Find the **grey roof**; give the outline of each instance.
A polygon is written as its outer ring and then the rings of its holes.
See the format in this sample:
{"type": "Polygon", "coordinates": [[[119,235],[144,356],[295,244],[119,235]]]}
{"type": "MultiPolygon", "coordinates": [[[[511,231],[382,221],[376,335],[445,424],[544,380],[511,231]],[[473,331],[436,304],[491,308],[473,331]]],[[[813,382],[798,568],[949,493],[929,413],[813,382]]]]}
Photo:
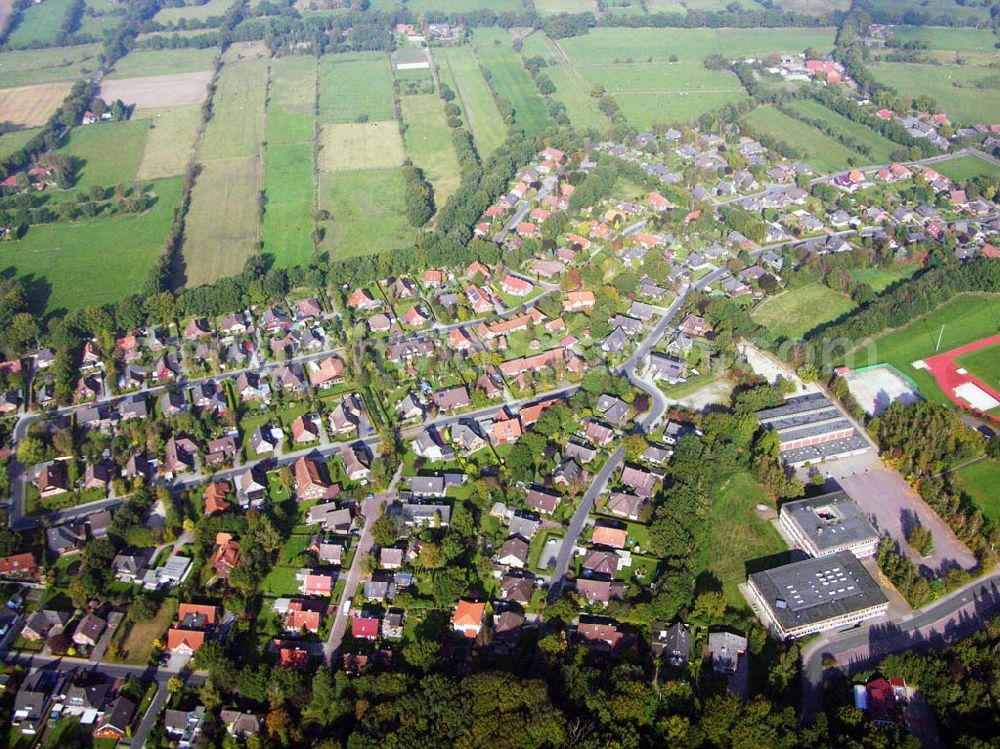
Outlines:
{"type": "Polygon", "coordinates": [[[781,512],[792,520],[804,535],[808,537],[818,550],[849,544],[853,544],[878,538],[878,532],[853,500],[843,490],[814,497],[788,502],[782,505],[781,512]]]}
{"type": "Polygon", "coordinates": [[[888,600],[875,581],[857,558],[849,550],[833,555],[808,559],[749,575],[749,579],[767,602],[773,616],[785,630],[812,624],[884,603],[888,600]]]}

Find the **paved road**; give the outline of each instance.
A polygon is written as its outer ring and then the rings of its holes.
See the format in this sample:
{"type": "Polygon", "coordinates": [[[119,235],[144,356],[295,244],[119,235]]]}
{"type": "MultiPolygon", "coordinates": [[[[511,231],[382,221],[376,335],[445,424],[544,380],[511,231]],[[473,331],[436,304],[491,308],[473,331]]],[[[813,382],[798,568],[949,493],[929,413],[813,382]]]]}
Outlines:
{"type": "Polygon", "coordinates": [[[584,526],[598,496],[603,492],[612,476],[620,468],[624,458],[624,448],[619,446],[594,478],[579,504],[571,520],[557,556],[556,566],[550,578],[551,582],[548,593],[548,601],[559,599],[572,555],[584,526]]]}

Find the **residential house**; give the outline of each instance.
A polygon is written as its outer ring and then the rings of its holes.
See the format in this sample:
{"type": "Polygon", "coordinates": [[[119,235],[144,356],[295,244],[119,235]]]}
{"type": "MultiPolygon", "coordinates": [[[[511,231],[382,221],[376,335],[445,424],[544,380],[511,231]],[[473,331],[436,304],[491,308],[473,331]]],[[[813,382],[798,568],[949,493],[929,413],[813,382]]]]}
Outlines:
{"type": "Polygon", "coordinates": [[[96,646],[101,636],[107,628],[107,622],[93,613],[87,613],[80,621],[77,625],[71,638],[74,643],[79,646],[92,648],[96,646]]]}
{"type": "Polygon", "coordinates": [[[132,721],[135,715],[136,705],[126,697],[119,695],[111,704],[109,708],[98,721],[93,732],[94,739],[116,740],[120,741],[129,736],[132,721]]]}
{"type": "Polygon", "coordinates": [[[452,617],[452,627],[454,631],[469,638],[476,638],[481,630],[486,607],[486,603],[459,600],[452,617]]]}
{"type": "Polygon", "coordinates": [[[319,464],[313,459],[303,456],[296,461],[294,465],[295,483],[296,493],[299,500],[304,501],[324,498],[328,497],[332,487],[322,476],[319,464]]]}

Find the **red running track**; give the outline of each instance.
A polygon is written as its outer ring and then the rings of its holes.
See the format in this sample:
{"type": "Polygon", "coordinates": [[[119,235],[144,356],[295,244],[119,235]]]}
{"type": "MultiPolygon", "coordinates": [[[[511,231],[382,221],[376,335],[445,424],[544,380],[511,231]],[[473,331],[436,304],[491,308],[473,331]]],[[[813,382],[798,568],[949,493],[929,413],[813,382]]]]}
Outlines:
{"type": "MultiPolygon", "coordinates": [[[[961,367],[955,362],[956,357],[972,352],[1000,344],[1000,333],[931,357],[925,360],[929,370],[942,390],[949,399],[964,409],[979,412],[955,394],[954,389],[970,381],[1000,402],[1000,392],[969,373],[962,374],[958,371],[961,367]]],[[[982,414],[994,420],[997,418],[986,414],[982,414]]]]}

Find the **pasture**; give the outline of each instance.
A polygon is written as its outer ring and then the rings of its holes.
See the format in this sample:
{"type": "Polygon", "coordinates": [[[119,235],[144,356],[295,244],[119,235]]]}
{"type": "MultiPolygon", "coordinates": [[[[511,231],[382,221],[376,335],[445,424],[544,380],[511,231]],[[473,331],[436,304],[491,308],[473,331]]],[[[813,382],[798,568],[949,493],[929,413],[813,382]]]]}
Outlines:
{"type": "Polygon", "coordinates": [[[928,42],[931,50],[947,50],[969,52],[995,52],[996,37],[991,30],[983,29],[955,28],[948,27],[896,27],[892,30],[893,38],[904,43],[918,40],[928,42]]]}
{"type": "Polygon", "coordinates": [[[138,168],[137,178],[143,180],[182,175],[192,155],[197,129],[200,122],[201,111],[199,106],[188,106],[157,109],[146,109],[138,113],[137,117],[149,120],[149,129],[144,152],[138,168]]]}
{"type": "Polygon", "coordinates": [[[179,7],[164,7],[154,16],[154,21],[166,25],[175,24],[182,19],[189,20],[205,21],[213,17],[221,18],[232,4],[231,0],[209,0],[203,4],[199,5],[192,4],[179,7]]]}
{"type": "Polygon", "coordinates": [[[856,349],[848,354],[846,363],[853,368],[879,363],[887,363],[914,380],[925,398],[941,403],[950,403],[929,372],[912,366],[913,362],[947,351],[994,334],[1000,329],[1000,296],[985,294],[963,294],[905,326],[882,334],[862,342],[856,349]],[[937,348],[939,334],[941,338],[940,349],[937,348]]]}
{"type": "Polygon", "coordinates": [[[496,151],[506,138],[507,129],[502,120],[491,92],[479,69],[474,52],[469,47],[448,47],[436,50],[435,55],[442,77],[447,78],[445,71],[449,73],[454,83],[452,87],[464,112],[466,122],[473,135],[477,149],[482,157],[487,157],[496,151]]]}
{"type": "Polygon", "coordinates": [[[192,191],[191,204],[186,217],[183,257],[187,285],[196,285],[213,281],[218,278],[238,274],[242,269],[246,258],[255,253],[260,236],[257,197],[261,188],[261,163],[253,157],[206,161],[192,191]]]}
{"type": "Polygon", "coordinates": [[[555,125],[549,116],[546,104],[524,67],[520,55],[514,51],[510,35],[500,29],[480,28],[475,31],[475,45],[478,58],[483,67],[491,73],[493,86],[497,93],[510,101],[513,106],[515,122],[521,125],[528,135],[546,135],[555,125]]]}
{"type": "Polygon", "coordinates": [[[911,11],[921,14],[929,21],[942,18],[953,19],[957,17],[966,20],[980,22],[988,22],[989,14],[988,7],[970,4],[960,4],[954,0],[879,0],[879,6],[888,11],[902,12],[911,11]]]}
{"type": "Polygon", "coordinates": [[[460,180],[459,165],[451,139],[451,131],[446,122],[442,101],[434,94],[406,96],[401,99],[403,120],[405,124],[404,138],[407,152],[414,165],[422,169],[434,188],[436,206],[443,206],[447,199],[457,190],[460,180]]]}
{"type": "Polygon", "coordinates": [[[746,118],[749,126],[762,133],[769,133],[795,150],[801,158],[820,172],[825,173],[838,171],[855,164],[864,164],[867,160],[860,154],[850,149],[811,126],[793,118],[769,106],[754,109],[746,118]]]}
{"type": "Polygon", "coordinates": [[[319,167],[321,171],[331,172],[370,169],[383,169],[400,166],[406,157],[397,121],[383,122],[349,123],[323,125],[321,133],[321,146],[319,154],[319,167]]]}
{"type": "Polygon", "coordinates": [[[64,81],[73,81],[97,71],[100,67],[101,44],[91,44],[71,47],[38,49],[7,52],[0,52],[0,88],[25,86],[64,81]]]}
{"type": "Polygon", "coordinates": [[[965,182],[972,178],[980,176],[989,177],[998,174],[998,167],[984,159],[973,156],[966,156],[935,164],[934,168],[943,175],[957,182],[965,182]]]}
{"type": "MultiPolygon", "coordinates": [[[[518,0],[409,0],[406,4],[406,8],[413,14],[424,14],[430,11],[443,14],[468,13],[481,9],[490,9],[497,13],[506,11],[517,13],[523,12],[523,4],[518,0]]],[[[370,10],[389,11],[401,6],[400,0],[372,0],[370,10]]]]}
{"type": "Polygon", "coordinates": [[[991,346],[956,357],[956,363],[984,383],[996,389],[1000,388],[1000,346],[991,346]]]}
{"type": "Polygon", "coordinates": [[[330,211],[332,218],[320,249],[327,251],[334,260],[412,246],[414,230],[406,220],[404,203],[405,187],[400,168],[342,172],[320,175],[320,207],[330,211]]]}
{"type": "Polygon", "coordinates": [[[909,278],[915,274],[919,268],[917,264],[895,263],[885,268],[878,267],[858,269],[850,271],[851,277],[856,281],[866,283],[873,288],[876,292],[880,292],[886,288],[899,281],[909,278]]]}
{"type": "Polygon", "coordinates": [[[273,144],[269,143],[266,150],[264,169],[265,178],[264,185],[265,203],[262,233],[264,251],[273,254],[277,267],[289,267],[306,264],[313,251],[311,238],[313,202],[313,147],[311,143],[273,144]]]}
{"type": "Polygon", "coordinates": [[[361,53],[357,54],[329,55],[319,59],[319,120],[324,123],[353,122],[363,120],[389,120],[394,118],[393,106],[392,77],[387,55],[378,53],[361,53]]]}
{"type": "Polygon", "coordinates": [[[317,68],[315,58],[311,56],[294,56],[272,61],[270,69],[271,77],[267,115],[267,143],[299,143],[312,141],[315,131],[315,107],[317,68]]]}
{"type": "Polygon", "coordinates": [[[596,12],[596,0],[536,0],[535,5],[537,12],[543,15],[554,15],[564,13],[573,13],[596,12]]]}
{"type": "Polygon", "coordinates": [[[24,147],[41,129],[36,128],[6,132],[0,135],[0,159],[4,159],[14,152],[24,147]]]}
{"type": "Polygon", "coordinates": [[[45,0],[39,4],[32,4],[23,12],[21,21],[6,41],[13,48],[23,47],[36,43],[47,45],[54,42],[73,0],[45,0]]]}
{"type": "Polygon", "coordinates": [[[37,127],[43,125],[62,103],[73,85],[67,82],[46,84],[8,89],[0,89],[0,117],[7,122],[28,127],[37,127]]]}
{"type": "Polygon", "coordinates": [[[139,109],[182,106],[200,104],[206,97],[208,85],[214,75],[210,70],[194,72],[121,79],[113,79],[102,83],[100,95],[106,101],[120,100],[139,109]]]}
{"type": "Polygon", "coordinates": [[[893,63],[879,63],[869,68],[877,81],[893,88],[903,95],[915,97],[925,94],[933,98],[946,112],[954,125],[1000,122],[1000,90],[995,83],[996,71],[982,66],[928,65],[893,63]],[[976,86],[978,81],[984,81],[983,89],[976,86]]]}
{"type": "Polygon", "coordinates": [[[1000,464],[988,458],[984,458],[974,463],[958,469],[951,474],[951,478],[964,493],[968,495],[976,506],[982,511],[983,515],[995,521],[1000,522],[1000,470],[1000,464]]]}
{"type": "Polygon", "coordinates": [[[112,187],[120,183],[130,185],[135,178],[144,153],[150,121],[141,119],[128,121],[101,123],[73,128],[65,145],[59,148],[59,152],[76,157],[82,162],[75,188],[83,191],[93,186],[112,187]]]}
{"type": "Polygon", "coordinates": [[[903,147],[869,128],[853,121],[831,110],[814,100],[808,99],[799,99],[788,103],[790,109],[812,120],[822,120],[837,133],[850,138],[853,142],[869,148],[872,156],[866,158],[869,163],[884,164],[892,161],[892,154],[903,147]]]}
{"type": "Polygon", "coordinates": [[[85,10],[81,20],[79,32],[83,34],[90,34],[98,38],[109,28],[120,24],[125,7],[111,0],[87,0],[85,10]]]}
{"type": "Polygon", "coordinates": [[[71,223],[63,222],[33,226],[20,241],[0,243],[0,269],[11,268],[17,276],[25,278],[31,310],[38,313],[75,309],[83,306],[113,303],[125,294],[139,291],[151,266],[158,256],[173,220],[174,211],[180,199],[181,179],[169,179],[151,183],[157,202],[141,215],[119,215],[71,223]]]}
{"type": "Polygon", "coordinates": [[[595,98],[590,95],[591,84],[583,78],[545,33],[539,30],[533,33],[524,40],[523,55],[527,56],[539,55],[549,63],[544,71],[556,88],[555,98],[565,105],[567,115],[575,127],[586,130],[591,128],[604,132],[610,125],[610,121],[599,109],[595,98]]]}
{"type": "Polygon", "coordinates": [[[266,94],[268,66],[263,60],[224,65],[213,101],[213,115],[207,124],[200,159],[206,161],[214,159],[253,156],[257,154],[264,139],[266,94]]]}
{"type": "Polygon", "coordinates": [[[214,48],[204,49],[192,49],[134,50],[116,62],[112,70],[106,79],[123,79],[187,73],[212,70],[218,55],[218,50],[214,48]]]}
{"type": "Polygon", "coordinates": [[[812,283],[795,289],[784,291],[766,299],[755,308],[752,314],[753,319],[779,337],[794,339],[798,338],[817,326],[835,319],[854,308],[855,304],[848,296],[839,293],[820,283],[812,283]]]}

